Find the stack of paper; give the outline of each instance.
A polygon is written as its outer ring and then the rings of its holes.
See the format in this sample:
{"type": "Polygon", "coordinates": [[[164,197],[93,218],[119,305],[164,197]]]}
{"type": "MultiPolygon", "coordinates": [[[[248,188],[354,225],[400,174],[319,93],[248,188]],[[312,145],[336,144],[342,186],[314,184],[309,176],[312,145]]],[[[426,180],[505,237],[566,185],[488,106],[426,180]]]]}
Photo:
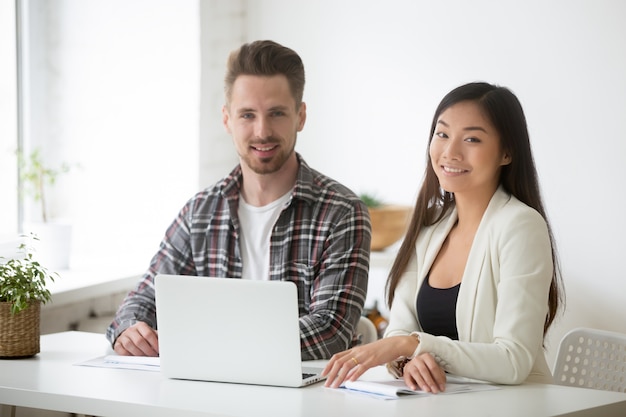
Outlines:
{"type": "Polygon", "coordinates": [[[445,391],[438,394],[434,394],[420,390],[412,390],[406,386],[404,380],[400,379],[399,380],[375,381],[371,381],[361,380],[344,382],[341,387],[349,391],[383,399],[396,399],[406,395],[442,395],[478,391],[497,389],[498,387],[492,385],[476,383],[464,383],[446,382],[445,391]]]}

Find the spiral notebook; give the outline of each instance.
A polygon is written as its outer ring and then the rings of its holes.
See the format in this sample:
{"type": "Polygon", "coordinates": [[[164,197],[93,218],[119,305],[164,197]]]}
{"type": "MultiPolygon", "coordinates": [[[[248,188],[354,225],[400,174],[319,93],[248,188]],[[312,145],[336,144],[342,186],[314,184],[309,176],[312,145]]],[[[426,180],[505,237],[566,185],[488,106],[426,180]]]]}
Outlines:
{"type": "Polygon", "coordinates": [[[298,387],[321,381],[321,368],[304,367],[301,358],[297,290],[294,282],[264,281],[160,274],[155,277],[156,302],[161,372],[168,378],[293,387],[298,387]]]}

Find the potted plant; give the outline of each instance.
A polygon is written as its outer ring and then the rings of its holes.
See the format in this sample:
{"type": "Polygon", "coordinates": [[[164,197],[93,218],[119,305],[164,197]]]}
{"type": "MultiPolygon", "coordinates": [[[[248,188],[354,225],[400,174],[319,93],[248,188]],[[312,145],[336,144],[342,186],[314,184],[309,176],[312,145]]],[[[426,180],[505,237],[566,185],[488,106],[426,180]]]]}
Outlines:
{"type": "Polygon", "coordinates": [[[70,171],[70,165],[66,163],[61,164],[58,168],[52,167],[45,162],[40,148],[35,148],[27,157],[21,153],[18,153],[19,168],[24,194],[30,196],[39,215],[41,221],[32,221],[25,224],[23,229],[39,237],[38,254],[43,263],[55,269],[69,269],[69,259],[72,229],[70,223],[51,220],[47,204],[47,191],[56,183],[59,176],[70,171]]]}
{"type": "Polygon", "coordinates": [[[371,251],[381,251],[395,243],[404,236],[408,223],[411,208],[408,206],[388,204],[374,194],[368,193],[363,193],[359,196],[368,208],[372,226],[371,251]]]}
{"type": "Polygon", "coordinates": [[[33,258],[33,248],[24,243],[20,243],[16,256],[9,259],[0,258],[0,358],[14,358],[31,357],[39,352],[41,304],[48,302],[51,298],[51,294],[46,285],[54,279],[57,274],[50,271],[33,258]]]}

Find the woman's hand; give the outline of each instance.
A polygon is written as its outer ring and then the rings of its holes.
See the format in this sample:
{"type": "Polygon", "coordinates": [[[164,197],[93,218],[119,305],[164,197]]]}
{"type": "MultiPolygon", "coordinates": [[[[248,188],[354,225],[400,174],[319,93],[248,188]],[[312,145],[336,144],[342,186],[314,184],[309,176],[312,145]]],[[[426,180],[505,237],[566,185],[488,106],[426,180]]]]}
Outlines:
{"type": "Polygon", "coordinates": [[[403,378],[406,384],[410,389],[415,390],[419,387],[422,391],[435,393],[444,392],[446,383],[446,376],[445,372],[435,360],[431,354],[427,353],[422,353],[406,363],[403,369],[403,378]]]}
{"type": "Polygon", "coordinates": [[[385,364],[403,355],[409,356],[413,353],[417,346],[417,339],[412,336],[394,336],[379,340],[375,342],[359,346],[336,354],[332,357],[322,373],[327,379],[325,383],[326,387],[338,388],[344,381],[348,380],[353,381],[357,379],[370,368],[385,364]]]}

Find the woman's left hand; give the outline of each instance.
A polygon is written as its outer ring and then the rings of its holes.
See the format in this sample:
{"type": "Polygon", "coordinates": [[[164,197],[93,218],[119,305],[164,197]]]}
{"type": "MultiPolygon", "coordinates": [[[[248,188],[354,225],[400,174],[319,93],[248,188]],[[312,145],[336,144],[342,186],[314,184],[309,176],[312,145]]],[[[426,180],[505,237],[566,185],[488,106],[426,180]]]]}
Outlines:
{"type": "Polygon", "coordinates": [[[415,391],[419,387],[422,391],[435,393],[444,392],[446,383],[446,376],[445,372],[442,368],[436,361],[432,355],[428,353],[422,353],[405,364],[403,370],[403,378],[407,386],[415,391]]]}

